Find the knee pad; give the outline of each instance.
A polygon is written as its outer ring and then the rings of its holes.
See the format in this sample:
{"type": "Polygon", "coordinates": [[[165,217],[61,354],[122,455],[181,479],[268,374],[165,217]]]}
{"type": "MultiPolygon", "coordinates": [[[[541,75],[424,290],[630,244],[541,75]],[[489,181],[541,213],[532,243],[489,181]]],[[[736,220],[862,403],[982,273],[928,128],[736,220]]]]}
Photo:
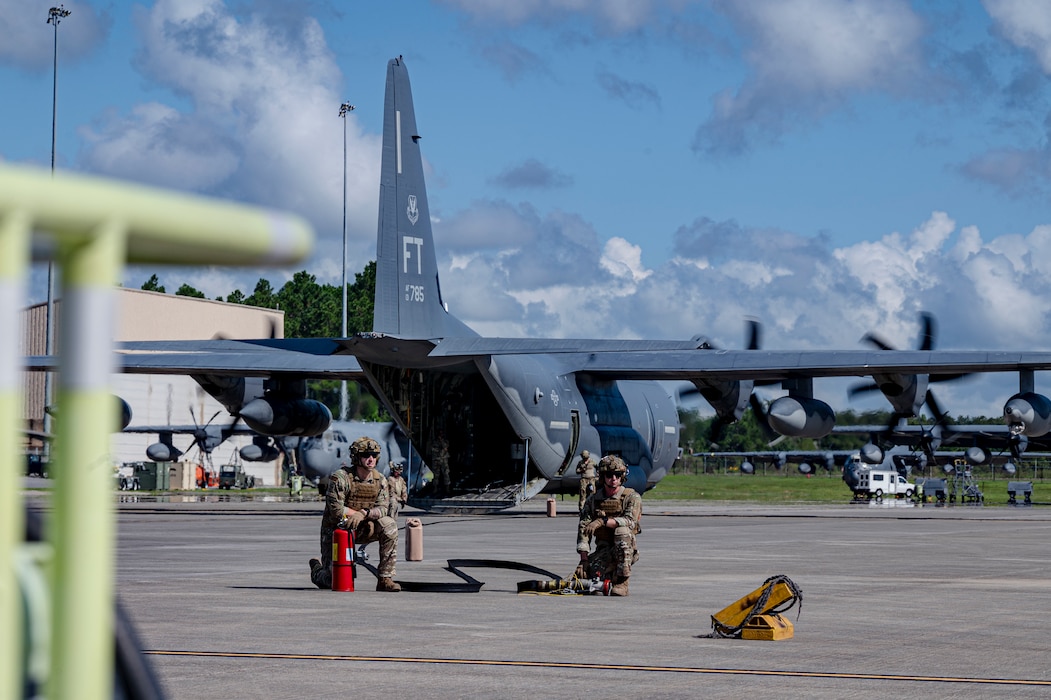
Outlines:
{"type": "Polygon", "coordinates": [[[393,518],[389,516],[383,516],[376,521],[378,528],[388,537],[397,537],[397,521],[393,518]]]}

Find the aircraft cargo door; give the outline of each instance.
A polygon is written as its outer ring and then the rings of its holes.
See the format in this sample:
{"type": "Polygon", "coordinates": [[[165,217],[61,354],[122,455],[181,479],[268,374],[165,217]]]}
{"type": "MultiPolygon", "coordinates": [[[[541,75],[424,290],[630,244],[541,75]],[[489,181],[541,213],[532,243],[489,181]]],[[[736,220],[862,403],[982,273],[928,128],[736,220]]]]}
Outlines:
{"type": "Polygon", "coordinates": [[[657,420],[656,429],[653,442],[653,461],[655,464],[660,462],[663,452],[666,440],[665,439],[665,426],[663,420],[657,420]]]}
{"type": "Polygon", "coordinates": [[[571,412],[571,430],[570,443],[566,452],[564,459],[557,472],[557,476],[563,476],[572,462],[576,454],[579,443],[580,433],[580,412],[574,408],[571,412]]]}

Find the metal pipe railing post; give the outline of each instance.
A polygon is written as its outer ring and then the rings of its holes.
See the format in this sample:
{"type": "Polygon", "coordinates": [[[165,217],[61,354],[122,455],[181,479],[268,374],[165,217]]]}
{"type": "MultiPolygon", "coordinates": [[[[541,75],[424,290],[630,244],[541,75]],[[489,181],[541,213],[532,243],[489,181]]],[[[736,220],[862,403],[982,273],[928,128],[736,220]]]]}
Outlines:
{"type": "Polygon", "coordinates": [[[314,235],[308,223],[295,215],[95,178],[67,175],[46,176],[34,170],[0,165],[0,475],[0,695],[0,700],[22,696],[23,614],[16,569],[24,527],[24,507],[19,498],[24,460],[18,453],[21,424],[19,333],[24,277],[29,258],[31,231],[40,230],[62,267],[62,303],[55,455],[48,469],[54,477],[47,535],[51,550],[51,609],[29,623],[40,626],[43,616],[51,619],[50,673],[46,685],[48,697],[92,700],[112,697],[114,669],[114,556],[116,535],[109,439],[118,422],[109,387],[115,361],[112,340],[115,323],[114,294],[124,263],[264,265],[284,265],[296,262],[308,255],[314,235]]]}
{"type": "Polygon", "coordinates": [[[113,467],[110,455],[110,437],[118,426],[110,391],[115,323],[114,296],[125,258],[126,232],[123,222],[112,220],[101,223],[89,237],[75,242],[64,242],[59,249],[63,304],[60,322],[58,395],[59,417],[56,423],[56,475],[48,533],[57,555],[53,564],[52,666],[47,696],[55,698],[112,697],[113,668],[114,588],[113,576],[116,533],[113,500],[113,467]]]}
{"type": "Polygon", "coordinates": [[[22,406],[22,394],[19,369],[19,341],[20,315],[24,301],[26,272],[29,262],[30,218],[24,210],[16,209],[6,212],[0,211],[0,329],[6,329],[0,336],[0,636],[0,693],[0,698],[19,698],[24,694],[21,661],[24,652],[21,602],[14,564],[16,550],[21,544],[25,527],[24,512],[20,499],[21,479],[26,461],[19,449],[22,406]]]}

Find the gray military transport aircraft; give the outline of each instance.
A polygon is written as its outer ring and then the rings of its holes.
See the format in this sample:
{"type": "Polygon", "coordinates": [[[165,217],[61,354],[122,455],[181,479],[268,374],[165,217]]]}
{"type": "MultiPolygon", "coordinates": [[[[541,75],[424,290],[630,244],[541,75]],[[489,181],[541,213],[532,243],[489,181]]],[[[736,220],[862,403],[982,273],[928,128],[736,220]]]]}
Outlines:
{"type": "MultiPolygon", "coordinates": [[[[666,473],[678,454],[679,425],[675,399],[659,381],[691,381],[723,422],[739,419],[756,384],[779,383],[787,393],[770,404],[769,421],[776,432],[792,437],[821,437],[833,429],[835,415],[829,405],[813,396],[813,378],[842,376],[871,377],[899,414],[915,415],[924,399],[929,378],[947,374],[1018,371],[1023,389],[1010,403],[1010,419],[1019,431],[1051,429],[1051,401],[1033,391],[1033,371],[1051,369],[1051,352],[917,351],[882,350],[818,351],[720,350],[701,337],[681,341],[481,338],[448,311],[442,298],[424,178],[420,141],[405,63],[399,56],[387,63],[373,331],[347,338],[230,340],[124,343],[117,349],[123,372],[190,374],[232,413],[262,435],[321,435],[332,420],[324,405],[304,397],[307,377],[356,379],[367,384],[427,462],[441,435],[448,443],[452,487],[449,493],[417,491],[411,503],[424,508],[473,507],[492,509],[511,506],[538,493],[575,490],[574,457],[585,448],[593,454],[619,454],[629,466],[628,485],[640,490],[653,487],[666,473]]],[[[48,358],[26,358],[29,369],[46,369],[48,358]]]]}
{"type": "Polygon", "coordinates": [[[158,441],[146,447],[146,457],[155,462],[174,461],[193,448],[197,448],[199,458],[210,463],[212,452],[233,435],[251,436],[252,442],[237,451],[241,459],[248,462],[271,462],[284,453],[287,466],[319,488],[325,487],[325,477],[340,466],[341,461],[349,458],[349,444],[359,436],[369,436],[379,443],[381,450],[377,468],[387,474],[390,461],[405,465],[410,487],[422,488],[424,474],[429,473],[409,445],[406,437],[393,422],[334,421],[320,434],[300,437],[261,435],[242,423],[239,417],[226,424],[216,424],[217,413],[205,424],[192,424],[134,425],[124,426],[123,433],[158,434],[158,441]],[[188,435],[192,441],[185,451],[175,446],[174,435],[188,435]]]}

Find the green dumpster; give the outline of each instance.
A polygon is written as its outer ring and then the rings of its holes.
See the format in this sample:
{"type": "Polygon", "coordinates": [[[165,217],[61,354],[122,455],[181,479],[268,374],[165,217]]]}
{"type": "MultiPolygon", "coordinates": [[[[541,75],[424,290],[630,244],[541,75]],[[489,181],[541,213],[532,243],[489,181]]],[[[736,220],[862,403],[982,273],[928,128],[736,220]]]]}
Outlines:
{"type": "Polygon", "coordinates": [[[140,462],[135,464],[135,472],[138,477],[141,490],[160,491],[170,490],[170,464],[167,462],[140,462]]]}

